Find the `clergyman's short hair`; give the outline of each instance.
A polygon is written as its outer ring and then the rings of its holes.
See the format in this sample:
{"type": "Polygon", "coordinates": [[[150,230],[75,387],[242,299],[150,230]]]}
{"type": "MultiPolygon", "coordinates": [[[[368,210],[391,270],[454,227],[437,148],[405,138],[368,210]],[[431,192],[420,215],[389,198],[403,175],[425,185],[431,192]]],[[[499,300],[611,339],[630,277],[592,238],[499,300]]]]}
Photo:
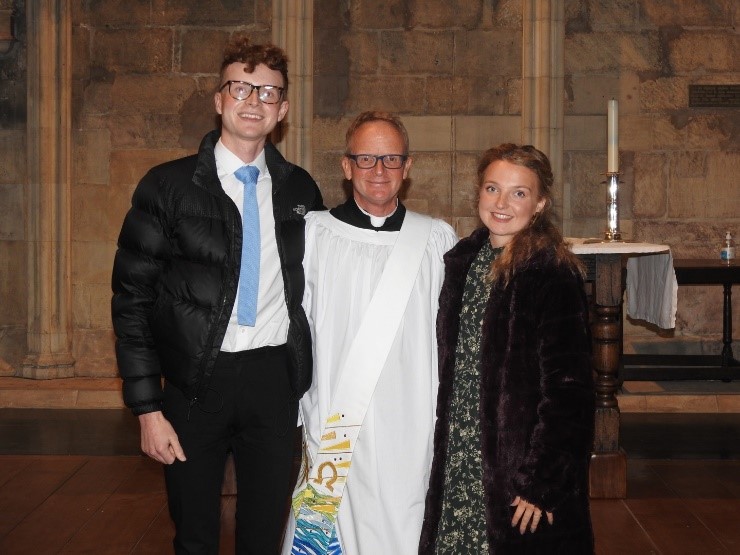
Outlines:
{"type": "Polygon", "coordinates": [[[350,142],[357,130],[364,124],[372,122],[385,122],[391,125],[399,132],[402,137],[404,146],[404,153],[398,153],[407,155],[409,151],[409,140],[407,131],[400,118],[388,112],[380,111],[365,111],[358,115],[351,123],[346,133],[346,137],[345,154],[351,154],[350,149],[350,142]]]}

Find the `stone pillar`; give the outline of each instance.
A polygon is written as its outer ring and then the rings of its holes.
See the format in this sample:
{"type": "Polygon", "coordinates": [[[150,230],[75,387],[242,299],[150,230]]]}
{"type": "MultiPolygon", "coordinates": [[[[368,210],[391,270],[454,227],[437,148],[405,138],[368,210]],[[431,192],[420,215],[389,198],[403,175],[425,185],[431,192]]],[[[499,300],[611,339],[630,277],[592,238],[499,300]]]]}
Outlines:
{"type": "Polygon", "coordinates": [[[72,351],[70,249],[70,158],[71,124],[71,8],[66,0],[30,0],[26,5],[28,32],[28,80],[27,151],[28,183],[27,210],[28,270],[29,303],[28,308],[28,352],[19,373],[23,377],[39,379],[71,377],[75,369],[72,351]]]}
{"type": "Polygon", "coordinates": [[[285,49],[289,59],[289,78],[290,88],[289,93],[290,107],[286,120],[280,129],[280,135],[275,141],[280,151],[288,160],[297,164],[311,172],[312,162],[312,151],[311,132],[313,116],[313,0],[273,0],[272,38],[274,43],[285,49]]]}
{"type": "MultiPolygon", "coordinates": [[[[550,159],[556,184],[562,185],[564,110],[564,0],[553,0],[544,2],[540,0],[524,0],[523,17],[522,141],[533,145],[544,152],[550,159]]],[[[555,207],[561,214],[565,223],[570,221],[570,209],[569,192],[563,187],[563,195],[555,207]]]]}

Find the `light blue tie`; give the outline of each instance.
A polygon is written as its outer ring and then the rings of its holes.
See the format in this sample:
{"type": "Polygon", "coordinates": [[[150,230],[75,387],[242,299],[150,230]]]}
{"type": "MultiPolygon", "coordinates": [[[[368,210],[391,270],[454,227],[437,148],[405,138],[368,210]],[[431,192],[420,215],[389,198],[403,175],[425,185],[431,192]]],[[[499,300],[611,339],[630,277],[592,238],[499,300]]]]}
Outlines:
{"type": "Polygon", "coordinates": [[[254,326],[256,321],[260,265],[260,232],[259,213],[256,192],[257,181],[259,174],[259,169],[254,166],[242,166],[234,174],[244,185],[243,214],[242,219],[243,227],[242,250],[237,311],[238,325],[254,326]]]}

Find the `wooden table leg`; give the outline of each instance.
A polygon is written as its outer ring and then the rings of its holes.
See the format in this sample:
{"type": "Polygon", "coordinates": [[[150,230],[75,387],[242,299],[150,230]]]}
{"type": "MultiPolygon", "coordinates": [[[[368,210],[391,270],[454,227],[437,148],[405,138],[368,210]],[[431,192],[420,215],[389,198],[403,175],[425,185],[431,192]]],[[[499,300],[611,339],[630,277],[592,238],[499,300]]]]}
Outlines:
{"type": "Polygon", "coordinates": [[[723,347],[721,353],[721,361],[722,366],[729,366],[735,363],[732,347],[732,300],[731,283],[723,283],[723,347]]]}
{"type": "Polygon", "coordinates": [[[619,446],[619,433],[620,415],[616,394],[618,386],[618,373],[622,343],[622,331],[621,320],[622,302],[621,255],[597,255],[594,290],[595,317],[592,326],[593,352],[593,363],[596,374],[596,399],[594,447],[591,459],[589,486],[591,498],[626,498],[626,456],[619,446]]]}

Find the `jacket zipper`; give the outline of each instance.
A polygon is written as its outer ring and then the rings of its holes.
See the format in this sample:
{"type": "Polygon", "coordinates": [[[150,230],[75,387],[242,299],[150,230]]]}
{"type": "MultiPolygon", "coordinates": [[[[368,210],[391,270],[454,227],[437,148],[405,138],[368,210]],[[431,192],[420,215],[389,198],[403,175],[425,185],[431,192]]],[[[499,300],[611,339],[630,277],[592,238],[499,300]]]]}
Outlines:
{"type": "MultiPolygon", "coordinates": [[[[210,351],[213,347],[213,340],[224,311],[226,301],[225,290],[225,284],[222,282],[222,289],[221,304],[217,318],[209,336],[207,344],[210,351]]],[[[205,373],[206,355],[201,363],[200,376],[196,385],[195,392],[195,396],[190,400],[186,417],[186,421],[190,422],[190,414],[193,407],[199,400],[199,393],[202,381],[205,373]]],[[[231,232],[230,236],[234,238],[234,220],[232,219],[230,226],[231,232]]],[[[233,261],[233,240],[230,242],[231,258],[233,261]]]]}

